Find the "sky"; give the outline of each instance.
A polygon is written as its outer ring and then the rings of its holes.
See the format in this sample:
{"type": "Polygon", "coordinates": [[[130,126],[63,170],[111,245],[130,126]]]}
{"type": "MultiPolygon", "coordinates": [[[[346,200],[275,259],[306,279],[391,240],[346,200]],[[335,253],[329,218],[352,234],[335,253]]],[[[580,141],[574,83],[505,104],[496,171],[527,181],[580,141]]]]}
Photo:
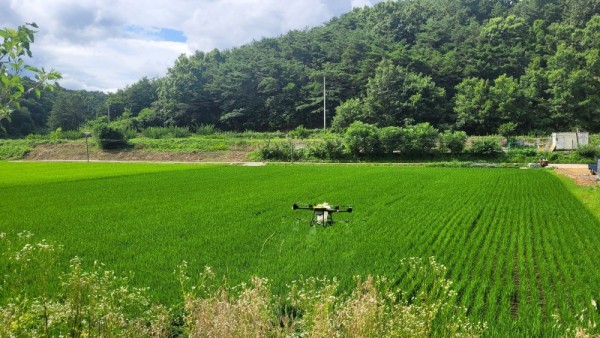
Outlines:
{"type": "Polygon", "coordinates": [[[318,26],[357,7],[370,6],[383,0],[144,0],[0,0],[0,27],[14,28],[28,22],[35,22],[39,27],[32,49],[33,58],[28,60],[30,64],[59,71],[64,78],[58,82],[65,88],[112,92],[134,83],[145,76],[149,78],[164,76],[179,55],[192,53],[197,50],[230,49],[266,37],[277,37],[291,30],[318,26]]]}

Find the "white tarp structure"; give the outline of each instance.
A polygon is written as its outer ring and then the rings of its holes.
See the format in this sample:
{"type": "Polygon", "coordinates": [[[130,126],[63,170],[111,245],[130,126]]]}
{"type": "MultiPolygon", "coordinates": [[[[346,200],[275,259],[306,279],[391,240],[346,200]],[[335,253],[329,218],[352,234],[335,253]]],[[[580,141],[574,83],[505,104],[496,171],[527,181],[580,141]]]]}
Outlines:
{"type": "Polygon", "coordinates": [[[589,135],[587,132],[563,132],[559,133],[552,133],[552,142],[551,151],[558,150],[576,150],[579,146],[588,145],[589,135]]]}

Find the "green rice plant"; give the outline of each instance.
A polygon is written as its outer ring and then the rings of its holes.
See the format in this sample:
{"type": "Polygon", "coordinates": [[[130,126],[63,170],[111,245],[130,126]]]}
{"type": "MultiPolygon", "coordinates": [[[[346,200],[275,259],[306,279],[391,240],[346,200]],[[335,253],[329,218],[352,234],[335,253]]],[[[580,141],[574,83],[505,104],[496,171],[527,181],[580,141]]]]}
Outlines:
{"type": "MultiPolygon", "coordinates": [[[[175,262],[188,261],[190,276],[198,275],[207,266],[213,266],[216,276],[227,276],[227,285],[238,285],[256,276],[268,279],[272,298],[279,299],[286,294],[287,286],[300,276],[335,276],[338,286],[335,297],[351,294],[358,284],[353,276],[383,276],[408,300],[430,285],[407,277],[411,273],[397,263],[406,257],[434,257],[447,268],[445,277],[452,280],[456,296],[450,303],[465,310],[469,322],[487,322],[489,335],[557,336],[552,315],[557,313],[568,326],[577,325],[573,316],[598,296],[595,286],[600,283],[598,240],[600,236],[600,218],[596,209],[583,204],[579,198],[597,199],[598,189],[574,190],[550,171],[508,169],[399,167],[386,165],[269,165],[261,167],[246,167],[229,165],[22,163],[0,162],[1,229],[6,232],[30,229],[50,243],[61,242],[65,247],[61,257],[85,257],[83,268],[92,269],[94,259],[104,262],[113,270],[135,272],[129,283],[134,287],[150,287],[149,294],[162,304],[173,306],[182,302],[177,281],[169,276],[175,262]],[[309,227],[309,214],[291,210],[292,202],[319,203],[324,201],[354,207],[354,213],[334,215],[337,223],[330,227],[309,227]]],[[[62,258],[58,265],[68,268],[68,258],[62,258]]],[[[0,269],[7,265],[0,261],[0,269]]]]}

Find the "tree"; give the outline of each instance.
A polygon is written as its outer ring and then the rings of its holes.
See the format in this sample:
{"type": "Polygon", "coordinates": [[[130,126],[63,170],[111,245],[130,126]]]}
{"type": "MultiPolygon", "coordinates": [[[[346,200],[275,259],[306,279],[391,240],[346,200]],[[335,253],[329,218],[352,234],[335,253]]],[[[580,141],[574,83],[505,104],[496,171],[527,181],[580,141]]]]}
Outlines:
{"type": "Polygon", "coordinates": [[[404,68],[395,65],[389,60],[384,60],[379,65],[374,76],[368,81],[366,102],[368,115],[367,122],[376,124],[380,126],[402,125],[407,118],[419,122],[430,121],[435,123],[439,122],[445,93],[444,89],[437,87],[430,77],[411,72],[404,68]]]}
{"type": "Polygon", "coordinates": [[[61,128],[63,130],[77,130],[85,120],[85,116],[87,112],[87,107],[81,94],[74,92],[66,91],[60,93],[51,111],[48,123],[50,128],[53,129],[61,128]]]}
{"type": "Polygon", "coordinates": [[[549,103],[550,113],[556,128],[582,127],[596,129],[597,127],[598,106],[597,97],[600,83],[594,77],[587,66],[590,64],[589,59],[597,58],[597,50],[591,50],[584,54],[579,53],[572,47],[561,44],[555,55],[548,60],[548,79],[549,87],[548,91],[550,95],[549,103]]]}
{"type": "Polygon", "coordinates": [[[366,115],[365,110],[365,105],[359,98],[353,98],[346,101],[339,105],[336,109],[336,113],[332,123],[332,129],[339,131],[343,131],[350,126],[353,122],[357,121],[361,121],[365,120],[366,115]]]}
{"type": "Polygon", "coordinates": [[[471,133],[479,133],[484,134],[490,130],[489,126],[492,107],[492,103],[489,97],[489,81],[476,78],[465,78],[456,88],[457,92],[454,99],[454,109],[457,116],[457,127],[471,133]]]}
{"type": "Polygon", "coordinates": [[[212,52],[208,54],[201,52],[197,52],[191,56],[181,55],[176,61],[174,66],[168,70],[167,75],[159,82],[158,91],[158,102],[156,106],[158,113],[168,117],[167,123],[178,125],[196,125],[216,122],[217,109],[215,101],[211,96],[206,86],[212,81],[208,69],[213,62],[211,56],[212,52]]]}
{"type": "Polygon", "coordinates": [[[57,72],[53,70],[46,72],[43,68],[39,69],[33,66],[25,64],[25,57],[32,57],[30,47],[34,40],[34,34],[37,32],[32,29],[39,27],[34,23],[30,23],[18,27],[16,30],[8,28],[0,29],[0,37],[4,38],[0,46],[0,120],[8,118],[13,110],[19,107],[21,101],[24,95],[33,92],[39,97],[41,89],[46,88],[51,89],[55,87],[48,82],[60,79],[61,75],[57,72]],[[30,86],[26,86],[22,74],[27,71],[34,75],[35,81],[30,86]]]}
{"type": "Polygon", "coordinates": [[[506,17],[499,17],[490,19],[488,23],[481,29],[479,47],[475,50],[476,54],[475,57],[481,78],[493,79],[503,74],[507,74],[514,77],[522,75],[523,70],[529,62],[529,32],[525,19],[513,15],[509,15],[506,17]]]}

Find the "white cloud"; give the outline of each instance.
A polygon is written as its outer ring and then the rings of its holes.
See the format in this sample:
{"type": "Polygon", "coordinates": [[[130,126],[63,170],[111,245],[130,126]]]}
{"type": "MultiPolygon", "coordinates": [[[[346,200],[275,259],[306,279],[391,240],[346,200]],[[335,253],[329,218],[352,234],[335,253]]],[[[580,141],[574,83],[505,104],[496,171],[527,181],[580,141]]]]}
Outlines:
{"type": "Polygon", "coordinates": [[[163,75],[181,53],[190,53],[196,49],[207,51],[217,48],[221,49],[232,48],[261,38],[278,36],[290,30],[316,26],[355,7],[363,7],[383,0],[156,0],[148,0],[143,2],[124,0],[4,0],[0,5],[0,27],[12,27],[29,22],[36,22],[40,27],[33,49],[34,64],[58,70],[63,74],[62,85],[67,88],[110,91],[121,88],[138,80],[144,76],[152,77],[163,75]],[[182,41],[181,35],[187,38],[186,42],[159,41],[178,34],[156,34],[165,31],[172,33],[180,32],[178,41],[182,41]]]}
{"type": "MultiPolygon", "coordinates": [[[[351,7],[354,8],[361,8],[365,6],[371,6],[372,4],[372,2],[368,0],[352,0],[351,3],[351,7]]],[[[378,2],[380,1],[375,1],[378,2]]]]}
{"type": "Polygon", "coordinates": [[[138,80],[145,76],[151,77],[162,76],[180,54],[191,52],[186,44],[175,42],[143,40],[119,38],[111,38],[83,45],[72,45],[65,42],[57,41],[44,47],[41,51],[46,57],[45,64],[52,64],[53,68],[60,70],[64,78],[61,84],[67,88],[77,88],[91,90],[113,91],[138,80]]]}

